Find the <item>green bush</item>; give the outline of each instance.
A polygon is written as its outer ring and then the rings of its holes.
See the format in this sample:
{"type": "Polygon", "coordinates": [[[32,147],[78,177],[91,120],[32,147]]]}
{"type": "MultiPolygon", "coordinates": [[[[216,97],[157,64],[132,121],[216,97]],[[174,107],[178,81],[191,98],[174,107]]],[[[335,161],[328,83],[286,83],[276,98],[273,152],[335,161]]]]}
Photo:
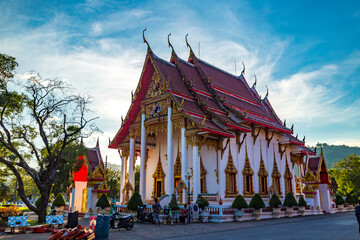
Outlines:
{"type": "Polygon", "coordinates": [[[53,202],[53,205],[57,207],[66,206],[66,202],[62,194],[60,193],[59,193],[53,202]]]}
{"type": "Polygon", "coordinates": [[[307,205],[306,201],[303,196],[302,194],[299,199],[298,206],[301,207],[306,207],[307,205]]]}
{"type": "Polygon", "coordinates": [[[205,208],[205,207],[209,206],[209,202],[204,198],[200,195],[202,194],[198,194],[196,202],[198,205],[200,209],[204,210],[205,208]]]}
{"type": "Polygon", "coordinates": [[[271,198],[269,202],[270,206],[274,208],[277,208],[282,205],[282,203],[279,198],[276,194],[272,194],[271,198]]]}
{"type": "Polygon", "coordinates": [[[346,203],[351,204],[352,204],[359,202],[357,201],[357,197],[354,195],[348,195],[345,200],[346,203]]]}
{"type": "MultiPolygon", "coordinates": [[[[35,205],[38,209],[40,206],[41,200],[41,196],[39,197],[38,198],[35,203],[35,205]]],[[[48,202],[50,203],[51,202],[51,198],[49,195],[49,199],[48,202]]]]}
{"type": "Polygon", "coordinates": [[[109,201],[106,195],[107,194],[102,194],[98,201],[97,200],[96,207],[99,207],[103,209],[110,207],[109,201]]]}
{"type": "Polygon", "coordinates": [[[142,201],[141,196],[139,193],[134,193],[131,197],[128,203],[127,208],[128,210],[135,211],[137,210],[139,206],[143,206],[144,205],[142,201]]]}
{"type": "Polygon", "coordinates": [[[259,209],[264,208],[265,206],[265,204],[261,196],[257,193],[252,197],[252,198],[249,205],[250,208],[259,209]]]}
{"type": "Polygon", "coordinates": [[[345,202],[342,196],[338,195],[336,195],[335,201],[336,205],[343,205],[345,202]]]}
{"type": "Polygon", "coordinates": [[[297,202],[294,196],[291,192],[288,192],[285,197],[285,199],[283,205],[284,206],[290,207],[297,206],[297,202]]]}
{"type": "Polygon", "coordinates": [[[239,194],[240,195],[237,195],[232,204],[232,208],[237,208],[235,209],[241,210],[243,208],[248,208],[248,205],[246,201],[243,197],[243,196],[239,194]]]}
{"type": "Polygon", "coordinates": [[[171,210],[175,211],[179,210],[179,207],[177,202],[176,195],[174,194],[172,194],[172,198],[169,204],[169,205],[171,209],[171,210]]]}

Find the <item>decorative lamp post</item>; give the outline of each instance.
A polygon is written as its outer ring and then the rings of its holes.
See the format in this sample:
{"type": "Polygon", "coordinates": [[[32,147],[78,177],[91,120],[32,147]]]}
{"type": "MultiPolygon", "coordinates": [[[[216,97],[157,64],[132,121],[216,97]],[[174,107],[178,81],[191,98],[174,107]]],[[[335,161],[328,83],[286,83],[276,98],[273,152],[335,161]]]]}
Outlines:
{"type": "MultiPolygon", "coordinates": [[[[187,178],[188,184],[188,205],[190,209],[190,179],[192,178],[191,169],[189,168],[185,176],[186,180],[187,178]]],[[[189,217],[188,221],[190,224],[190,214],[191,214],[189,210],[188,218],[189,217]]]]}

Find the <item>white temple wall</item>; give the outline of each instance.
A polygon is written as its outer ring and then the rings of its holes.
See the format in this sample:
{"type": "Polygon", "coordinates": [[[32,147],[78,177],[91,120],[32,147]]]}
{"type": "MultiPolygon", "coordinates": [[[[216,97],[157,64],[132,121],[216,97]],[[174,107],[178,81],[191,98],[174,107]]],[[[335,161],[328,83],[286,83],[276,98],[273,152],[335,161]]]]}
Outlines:
{"type": "MultiPolygon", "coordinates": [[[[162,133],[159,133],[156,138],[156,148],[154,149],[150,149],[148,153],[148,160],[146,170],[146,200],[151,200],[154,183],[154,180],[153,175],[156,169],[158,160],[159,158],[159,146],[161,146],[161,151],[160,156],[161,160],[162,168],[166,176],[167,167],[166,163],[167,163],[165,155],[167,154],[167,137],[166,132],[162,133]]],[[[166,180],[164,184],[165,184],[164,189],[166,189],[166,180]]]]}
{"type": "MultiPolygon", "coordinates": [[[[229,153],[229,149],[227,148],[224,153],[222,159],[221,156],[220,150],[219,153],[219,191],[219,195],[223,201],[225,198],[226,180],[226,176],[224,171],[225,171],[228,159],[229,153]]],[[[222,147],[224,148],[226,144],[226,141],[223,141],[223,145],[222,147]]],[[[229,144],[230,146],[230,143],[229,144]]]]}
{"type": "Polygon", "coordinates": [[[202,162],[204,167],[207,172],[206,179],[206,188],[208,193],[216,193],[218,190],[218,188],[216,180],[216,175],[215,171],[216,169],[216,150],[213,148],[208,148],[207,146],[203,146],[201,150],[201,152],[202,162]]]}
{"type": "Polygon", "coordinates": [[[76,181],[75,184],[75,196],[72,197],[76,197],[74,199],[74,207],[73,211],[79,211],[80,213],[81,209],[82,201],[83,191],[87,186],[87,182],[82,182],[76,181]]]}
{"type": "Polygon", "coordinates": [[[326,212],[330,212],[331,210],[331,202],[330,193],[328,189],[328,184],[319,184],[319,188],[321,196],[320,195],[321,201],[321,205],[322,209],[326,211],[326,212]]]}
{"type": "Polygon", "coordinates": [[[235,154],[237,157],[236,161],[237,161],[235,165],[238,171],[237,178],[237,185],[239,193],[239,194],[243,195],[244,185],[242,172],[245,164],[245,154],[246,156],[245,149],[245,141],[241,147],[240,152],[236,152],[238,151],[238,146],[235,142],[235,140],[234,139],[235,147],[233,148],[237,154],[235,154]]]}

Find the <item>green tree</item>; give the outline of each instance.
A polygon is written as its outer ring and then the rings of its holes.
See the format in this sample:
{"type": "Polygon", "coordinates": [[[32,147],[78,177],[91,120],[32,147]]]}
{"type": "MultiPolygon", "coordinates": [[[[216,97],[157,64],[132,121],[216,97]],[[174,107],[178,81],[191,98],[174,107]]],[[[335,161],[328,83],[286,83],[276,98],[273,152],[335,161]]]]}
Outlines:
{"type": "MultiPolygon", "coordinates": [[[[15,58],[0,53],[0,149],[2,153],[0,157],[0,163],[6,166],[16,177],[18,184],[17,193],[28,208],[36,213],[39,221],[45,222],[46,210],[51,189],[56,179],[59,175],[59,168],[68,161],[66,152],[71,144],[79,145],[80,136],[88,137],[96,128],[92,123],[95,118],[89,119],[88,117],[91,98],[75,93],[74,89],[65,82],[57,79],[44,78],[37,74],[33,74],[25,81],[15,81],[13,73],[17,65],[15,58]],[[18,169],[23,169],[33,180],[40,192],[41,200],[38,207],[32,205],[26,197],[24,180],[18,169]],[[30,161],[38,163],[36,168],[29,165],[30,161]]],[[[76,148],[74,155],[82,155],[76,148]]]]}
{"type": "Polygon", "coordinates": [[[134,189],[136,193],[139,193],[140,175],[140,166],[138,165],[136,165],[135,170],[135,189],[134,189]]]}
{"type": "Polygon", "coordinates": [[[112,198],[116,198],[119,197],[120,191],[120,180],[121,172],[118,170],[116,170],[109,168],[107,174],[107,185],[109,186],[110,190],[108,194],[108,197],[112,198]]]}
{"type": "Polygon", "coordinates": [[[355,154],[352,154],[347,156],[342,160],[336,164],[336,166],[332,172],[338,186],[339,191],[344,195],[354,194],[359,195],[360,193],[360,156],[356,156],[355,154]]]}

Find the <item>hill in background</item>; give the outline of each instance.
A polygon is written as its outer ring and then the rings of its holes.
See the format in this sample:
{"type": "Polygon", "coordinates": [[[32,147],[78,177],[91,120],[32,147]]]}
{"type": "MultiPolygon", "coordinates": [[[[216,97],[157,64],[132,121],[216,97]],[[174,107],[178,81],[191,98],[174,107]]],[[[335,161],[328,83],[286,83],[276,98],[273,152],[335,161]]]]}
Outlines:
{"type": "Polygon", "coordinates": [[[121,165],[110,163],[108,161],[107,165],[109,169],[110,168],[116,170],[120,170],[121,172],[121,165]]]}
{"type": "MultiPolygon", "coordinates": [[[[331,168],[335,166],[335,164],[344,158],[348,155],[353,154],[360,156],[360,147],[352,147],[344,145],[329,145],[326,143],[318,143],[316,144],[317,150],[317,154],[320,154],[320,149],[321,145],[323,146],[324,158],[325,156],[326,163],[328,168],[331,168]]],[[[315,147],[311,147],[312,150],[315,147]]]]}

